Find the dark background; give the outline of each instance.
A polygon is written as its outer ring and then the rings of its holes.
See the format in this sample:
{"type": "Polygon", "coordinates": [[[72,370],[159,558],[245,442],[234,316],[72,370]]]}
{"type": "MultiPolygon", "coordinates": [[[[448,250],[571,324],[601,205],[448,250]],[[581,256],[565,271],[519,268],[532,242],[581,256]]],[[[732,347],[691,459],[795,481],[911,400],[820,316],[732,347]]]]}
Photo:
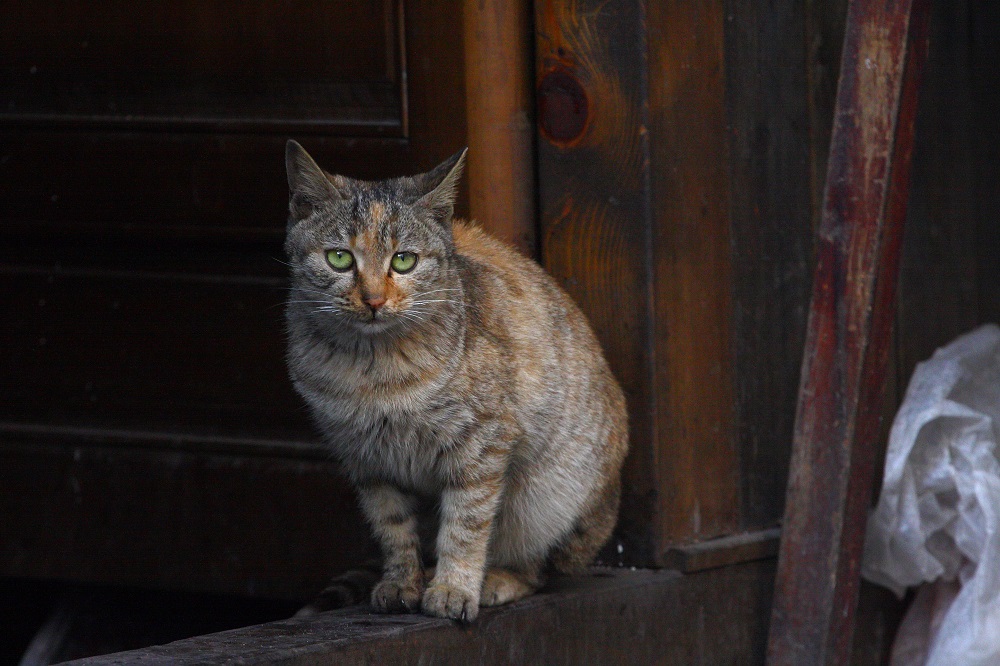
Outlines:
{"type": "MultiPolygon", "coordinates": [[[[461,2],[367,2],[60,2],[0,2],[0,478],[0,575],[8,577],[8,599],[26,582],[123,585],[292,601],[308,598],[334,573],[365,557],[370,545],[348,489],[316,439],[285,375],[281,304],[286,283],[281,246],[288,203],[282,153],[287,137],[297,138],[328,170],[369,179],[427,170],[465,144],[467,116],[461,2]]],[[[672,546],[774,527],[782,513],[800,362],[846,3],[842,0],[656,2],[535,2],[533,34],[537,109],[537,222],[535,254],[586,310],[628,395],[633,436],[615,560],[638,566],[660,566],[672,546]]],[[[953,337],[1000,314],[997,211],[1000,207],[1000,9],[986,0],[935,2],[927,76],[922,94],[886,425],[914,364],[953,337]]]]}

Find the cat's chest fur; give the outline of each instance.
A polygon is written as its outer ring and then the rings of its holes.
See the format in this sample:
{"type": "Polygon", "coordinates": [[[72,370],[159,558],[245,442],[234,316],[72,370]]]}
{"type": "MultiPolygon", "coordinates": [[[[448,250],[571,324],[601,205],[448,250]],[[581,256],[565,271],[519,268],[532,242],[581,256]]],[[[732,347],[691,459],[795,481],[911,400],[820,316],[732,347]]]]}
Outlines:
{"type": "Polygon", "coordinates": [[[476,422],[475,410],[469,403],[456,398],[456,386],[462,379],[456,376],[454,358],[438,361],[429,350],[415,348],[336,350],[316,339],[300,341],[291,364],[297,388],[306,399],[326,439],[350,476],[359,481],[367,477],[381,478],[419,492],[436,492],[451,479],[460,474],[468,432],[476,422]]]}

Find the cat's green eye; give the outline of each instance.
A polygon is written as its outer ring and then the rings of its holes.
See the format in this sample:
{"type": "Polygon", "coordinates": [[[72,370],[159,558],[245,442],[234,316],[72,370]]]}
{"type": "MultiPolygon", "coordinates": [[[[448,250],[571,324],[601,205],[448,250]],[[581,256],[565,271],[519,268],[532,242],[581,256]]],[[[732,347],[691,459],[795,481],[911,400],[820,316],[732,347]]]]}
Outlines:
{"type": "Polygon", "coordinates": [[[332,249],[326,251],[326,257],[327,261],[332,268],[338,271],[347,271],[354,265],[354,257],[349,251],[340,249],[332,249]]]}
{"type": "Polygon", "coordinates": [[[400,252],[393,255],[391,262],[392,269],[397,273],[406,273],[412,270],[416,264],[417,260],[417,255],[410,252],[400,252]]]}

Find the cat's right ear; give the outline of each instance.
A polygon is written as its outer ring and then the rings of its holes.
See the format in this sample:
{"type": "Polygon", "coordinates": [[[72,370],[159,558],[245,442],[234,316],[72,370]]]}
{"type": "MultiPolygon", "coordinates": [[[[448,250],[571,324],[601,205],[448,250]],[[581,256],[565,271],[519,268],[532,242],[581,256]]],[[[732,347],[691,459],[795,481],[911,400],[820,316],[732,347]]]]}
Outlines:
{"type": "Polygon", "coordinates": [[[322,170],[300,144],[293,140],[287,140],[285,161],[289,188],[289,208],[292,221],[298,222],[308,217],[318,205],[332,200],[336,201],[342,199],[341,194],[322,170]]]}
{"type": "Polygon", "coordinates": [[[427,173],[419,175],[414,179],[420,188],[425,192],[416,204],[430,211],[434,218],[440,222],[450,224],[457,195],[458,184],[465,166],[465,158],[469,148],[464,148],[427,173]]]}

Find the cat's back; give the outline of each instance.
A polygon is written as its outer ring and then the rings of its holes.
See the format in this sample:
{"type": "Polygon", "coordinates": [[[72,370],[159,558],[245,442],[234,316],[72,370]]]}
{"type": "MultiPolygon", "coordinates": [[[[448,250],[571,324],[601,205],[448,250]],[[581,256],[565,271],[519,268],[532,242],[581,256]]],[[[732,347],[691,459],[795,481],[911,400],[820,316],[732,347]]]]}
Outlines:
{"type": "MultiPolygon", "coordinates": [[[[535,541],[549,543],[568,527],[554,517],[577,517],[587,504],[599,504],[604,496],[615,496],[619,471],[627,449],[628,431],[625,397],[609,367],[587,319],[566,292],[537,264],[475,226],[456,222],[454,234],[457,253],[468,260],[468,273],[463,281],[475,292],[465,297],[477,312],[470,322],[470,338],[490,341],[471,351],[466,367],[475,377],[492,376],[498,371],[514,378],[504,395],[526,437],[515,451],[513,468],[521,475],[509,483],[522,491],[511,492],[505,512],[518,516],[510,525],[551,525],[532,535],[511,536],[518,531],[509,526],[502,542],[535,541]]],[[[589,561],[593,552],[579,559],[589,561]]],[[[615,508],[606,510],[613,517],[615,508]]]]}
{"type": "Polygon", "coordinates": [[[522,255],[512,247],[492,236],[475,224],[456,220],[454,226],[454,237],[457,253],[466,259],[464,280],[470,302],[476,305],[481,323],[501,338],[510,336],[515,343],[522,340],[538,347],[538,333],[555,334],[557,338],[568,337],[587,347],[586,353],[600,352],[586,319],[573,301],[536,262],[522,255]]]}
{"type": "Polygon", "coordinates": [[[466,276],[467,299],[475,304],[476,316],[473,326],[483,336],[493,340],[499,354],[489,362],[507,364],[517,377],[515,391],[519,394],[521,406],[550,428],[555,412],[580,414],[581,409],[599,419],[612,419],[620,427],[624,418],[624,397],[606,362],[601,348],[586,318],[571,298],[542,267],[473,224],[456,221],[454,228],[455,245],[459,255],[466,258],[471,276],[466,276]]]}

